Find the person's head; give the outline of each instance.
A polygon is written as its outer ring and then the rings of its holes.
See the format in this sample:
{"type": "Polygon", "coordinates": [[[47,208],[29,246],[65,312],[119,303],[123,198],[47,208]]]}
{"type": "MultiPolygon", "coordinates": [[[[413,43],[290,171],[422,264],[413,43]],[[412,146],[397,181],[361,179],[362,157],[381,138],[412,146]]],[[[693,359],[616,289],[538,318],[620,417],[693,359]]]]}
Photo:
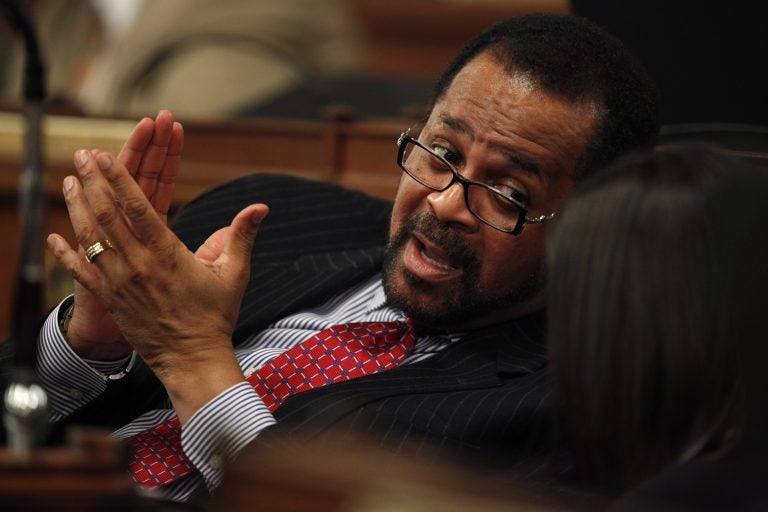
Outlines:
{"type": "Polygon", "coordinates": [[[747,163],[713,149],[694,146],[630,155],[584,183],[566,202],[551,229],[548,248],[549,292],[549,340],[554,382],[554,399],[560,442],[572,452],[577,475],[597,485],[621,489],[668,466],[707,452],[715,452],[728,444],[739,408],[731,309],[722,296],[728,262],[718,250],[719,234],[710,219],[728,213],[728,205],[718,201],[723,184],[738,175],[747,163]]]}
{"type": "Polygon", "coordinates": [[[385,260],[384,282],[389,302],[405,311],[416,323],[440,329],[470,329],[498,323],[543,309],[544,305],[544,257],[545,223],[577,181],[620,154],[654,144],[657,131],[655,86],[618,41],[587,21],[570,16],[528,15],[501,22],[470,41],[438,81],[430,111],[422,126],[410,133],[422,146],[401,139],[406,146],[402,163],[412,173],[428,173],[434,189],[429,189],[404,172],[392,214],[390,241],[385,260]],[[447,186],[453,174],[445,167],[438,169],[424,147],[444,157],[463,178],[489,185],[507,197],[502,197],[474,184],[468,202],[461,182],[447,186]],[[527,221],[514,227],[522,206],[527,221]],[[497,215],[511,220],[496,220],[497,215]]]}

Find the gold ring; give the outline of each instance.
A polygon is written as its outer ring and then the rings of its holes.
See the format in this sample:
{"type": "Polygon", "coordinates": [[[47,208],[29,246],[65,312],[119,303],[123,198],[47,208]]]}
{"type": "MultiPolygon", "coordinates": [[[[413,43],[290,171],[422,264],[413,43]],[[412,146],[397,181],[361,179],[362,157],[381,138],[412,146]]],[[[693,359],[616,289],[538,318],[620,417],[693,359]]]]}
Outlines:
{"type": "Polygon", "coordinates": [[[89,263],[93,263],[97,256],[104,252],[113,247],[109,240],[106,239],[102,241],[98,241],[90,246],[86,249],[85,254],[86,259],[89,263]]]}

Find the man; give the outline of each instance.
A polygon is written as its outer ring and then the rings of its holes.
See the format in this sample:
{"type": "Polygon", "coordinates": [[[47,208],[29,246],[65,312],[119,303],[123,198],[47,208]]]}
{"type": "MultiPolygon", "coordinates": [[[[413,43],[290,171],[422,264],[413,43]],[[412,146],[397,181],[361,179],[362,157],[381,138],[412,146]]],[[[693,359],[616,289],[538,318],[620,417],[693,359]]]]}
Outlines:
{"type": "Polygon", "coordinates": [[[141,122],[119,157],[81,150],[75,156],[78,177],[64,180],[64,194],[77,238],[89,261],[57,235],[48,237],[49,248],[79,282],[74,298],[57,307],[45,323],[40,344],[41,377],[51,392],[56,419],[121,427],[118,437],[131,437],[176,415],[181,428],[181,457],[191,461],[192,472],[163,486],[168,497],[183,500],[204,480],[210,489],[219,484],[222,464],[267,429],[315,435],[329,428],[353,428],[387,444],[444,449],[513,466],[537,454],[526,443],[543,428],[547,392],[542,317],[545,302],[544,245],[546,225],[577,181],[625,151],[652,145],[657,131],[654,87],[616,40],[578,18],[536,15],[507,20],[471,41],[439,80],[428,119],[399,138],[399,159],[404,172],[394,205],[330,185],[277,176],[254,176],[217,188],[190,204],[174,221],[178,240],[162,223],[181,147],[181,132],[168,113],[141,122]],[[350,321],[407,319],[416,329],[415,345],[397,368],[295,394],[273,413],[245,378],[281,353],[328,326],[350,321]]]}

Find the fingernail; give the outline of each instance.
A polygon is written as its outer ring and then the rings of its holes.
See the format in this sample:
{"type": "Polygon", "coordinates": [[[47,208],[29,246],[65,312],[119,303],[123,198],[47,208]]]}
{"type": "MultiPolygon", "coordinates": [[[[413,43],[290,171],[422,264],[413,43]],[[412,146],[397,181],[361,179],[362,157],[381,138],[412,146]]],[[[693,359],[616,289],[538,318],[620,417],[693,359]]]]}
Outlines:
{"type": "Polygon", "coordinates": [[[51,234],[46,238],[46,242],[49,249],[53,250],[55,246],[55,237],[51,234]]]}
{"type": "Polygon", "coordinates": [[[66,194],[67,193],[72,190],[75,184],[75,180],[73,176],[68,176],[64,179],[63,184],[63,190],[66,194]]]}
{"type": "Polygon", "coordinates": [[[97,158],[97,162],[101,170],[106,170],[110,168],[111,166],[111,159],[105,154],[100,154],[97,158]]]}
{"type": "Polygon", "coordinates": [[[88,162],[89,158],[89,154],[87,150],[81,149],[75,152],[75,161],[77,166],[80,167],[84,166],[88,162]]]}

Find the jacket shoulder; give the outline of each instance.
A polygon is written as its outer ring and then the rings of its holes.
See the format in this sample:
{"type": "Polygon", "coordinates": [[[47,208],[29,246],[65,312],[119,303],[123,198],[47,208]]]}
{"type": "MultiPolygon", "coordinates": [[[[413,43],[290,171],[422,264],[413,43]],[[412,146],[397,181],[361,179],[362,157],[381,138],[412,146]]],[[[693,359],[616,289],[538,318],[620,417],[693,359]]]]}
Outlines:
{"type": "Polygon", "coordinates": [[[380,245],[386,236],[391,208],[391,202],[328,182],[307,179],[289,175],[261,173],[239,178],[220,185],[202,194],[180,209],[174,216],[171,226],[178,236],[191,250],[195,250],[213,232],[228,225],[237,213],[248,204],[263,203],[269,205],[270,213],[262,224],[257,239],[257,245],[260,250],[270,252],[270,248],[290,248],[293,241],[304,247],[316,246],[321,249],[329,240],[337,242],[345,240],[357,247],[380,245]]]}

